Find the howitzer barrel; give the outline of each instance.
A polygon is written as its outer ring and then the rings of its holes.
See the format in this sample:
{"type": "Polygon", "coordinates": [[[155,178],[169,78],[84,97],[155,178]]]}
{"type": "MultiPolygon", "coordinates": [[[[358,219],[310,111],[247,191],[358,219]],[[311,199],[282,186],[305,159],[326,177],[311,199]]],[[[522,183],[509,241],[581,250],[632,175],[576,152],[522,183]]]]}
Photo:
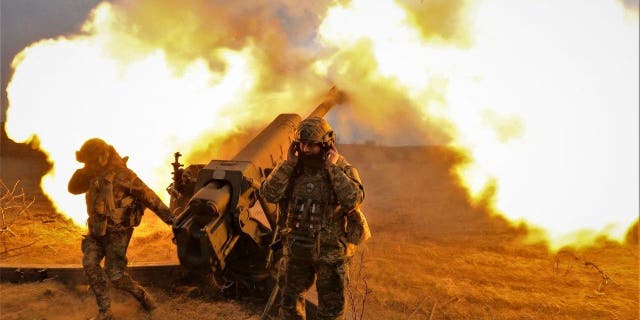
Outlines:
{"type": "Polygon", "coordinates": [[[324,99],[322,103],[317,106],[308,116],[309,117],[315,116],[319,117],[323,117],[336,105],[340,104],[345,101],[346,97],[345,94],[334,86],[330,90],[324,99]]]}
{"type": "Polygon", "coordinates": [[[301,121],[301,117],[296,114],[280,114],[232,159],[236,161],[249,161],[259,168],[268,168],[273,167],[286,156],[289,145],[293,140],[296,126],[301,121]]]}
{"type": "MultiPolygon", "coordinates": [[[[298,114],[281,114],[264,129],[244,148],[232,159],[238,161],[250,161],[259,168],[272,168],[280,161],[286,158],[289,145],[294,139],[295,130],[299,122],[302,120],[298,114]]],[[[341,103],[345,100],[345,94],[333,86],[324,99],[309,115],[309,117],[314,116],[323,117],[335,106],[341,103]]]]}

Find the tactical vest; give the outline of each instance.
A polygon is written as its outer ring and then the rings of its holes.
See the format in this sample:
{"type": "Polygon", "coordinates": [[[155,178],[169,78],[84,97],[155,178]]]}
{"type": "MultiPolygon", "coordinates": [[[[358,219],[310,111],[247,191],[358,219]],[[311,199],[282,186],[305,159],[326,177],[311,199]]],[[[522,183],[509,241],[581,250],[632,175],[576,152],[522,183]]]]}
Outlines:
{"type": "Polygon", "coordinates": [[[286,227],[290,229],[293,237],[304,239],[315,240],[321,229],[328,230],[333,229],[332,224],[333,212],[338,203],[330,182],[328,174],[325,170],[319,170],[313,174],[306,172],[296,177],[292,182],[291,189],[287,211],[286,227]]]}
{"type": "Polygon", "coordinates": [[[114,174],[104,177],[95,178],[90,181],[89,189],[87,192],[86,197],[88,216],[88,225],[90,233],[95,236],[102,236],[106,234],[107,225],[130,227],[139,226],[144,209],[131,195],[127,195],[122,188],[117,186],[114,174]]]}

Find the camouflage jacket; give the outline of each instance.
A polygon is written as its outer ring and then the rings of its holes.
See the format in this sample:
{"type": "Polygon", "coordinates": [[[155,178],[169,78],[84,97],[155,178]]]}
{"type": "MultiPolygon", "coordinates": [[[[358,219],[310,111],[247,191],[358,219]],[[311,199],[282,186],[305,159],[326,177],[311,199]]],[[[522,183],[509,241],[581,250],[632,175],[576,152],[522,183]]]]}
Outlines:
{"type": "Polygon", "coordinates": [[[107,227],[134,227],[138,225],[145,208],[148,208],[161,218],[165,223],[169,224],[173,223],[173,216],[169,209],[149,187],[141,181],[133,171],[123,165],[110,167],[99,175],[84,168],[76,170],[69,182],[68,187],[69,193],[78,194],[86,193],[89,232],[95,235],[103,235],[107,227]]]}
{"type": "Polygon", "coordinates": [[[284,254],[297,257],[334,261],[350,254],[353,249],[345,242],[345,214],[357,208],[364,199],[364,189],[356,169],[340,156],[336,164],[329,166],[318,174],[313,174],[305,170],[294,176],[295,168],[284,161],[277,165],[262,185],[260,191],[262,196],[266,201],[281,204],[282,214],[280,220],[284,246],[284,254]]]}

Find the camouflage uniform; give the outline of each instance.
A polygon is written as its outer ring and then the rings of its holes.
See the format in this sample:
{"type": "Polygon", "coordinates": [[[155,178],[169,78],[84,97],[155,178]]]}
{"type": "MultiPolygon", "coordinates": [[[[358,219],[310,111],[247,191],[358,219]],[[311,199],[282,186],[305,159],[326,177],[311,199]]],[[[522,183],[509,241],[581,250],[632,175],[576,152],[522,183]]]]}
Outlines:
{"type": "Polygon", "coordinates": [[[134,172],[126,167],[125,162],[117,156],[102,170],[98,173],[85,167],[76,171],[69,182],[69,192],[76,194],[86,193],[89,232],[82,241],[83,265],[88,282],[95,295],[100,312],[98,319],[110,319],[110,300],[108,283],[105,278],[105,273],[111,284],[115,287],[131,293],[142,305],[145,309],[149,310],[155,307],[153,300],[143,287],[133,280],[126,271],[127,261],[126,252],[135,226],[139,225],[144,209],[148,208],[158,215],[166,224],[172,224],[173,216],[165,204],[159,199],[157,195],[140,180],[134,172]],[[99,264],[105,258],[104,271],[99,264]]]}
{"type": "Polygon", "coordinates": [[[305,319],[305,292],[312,286],[315,275],[318,294],[318,319],[344,319],[344,291],[346,283],[346,261],[353,251],[353,245],[347,243],[345,237],[345,214],[360,205],[365,195],[357,170],[340,155],[336,164],[331,164],[320,170],[311,170],[305,167],[297,168],[285,161],[279,164],[261,186],[261,194],[267,201],[281,204],[284,224],[281,234],[283,242],[283,259],[280,270],[281,299],[280,318],[285,319],[305,319]]]}

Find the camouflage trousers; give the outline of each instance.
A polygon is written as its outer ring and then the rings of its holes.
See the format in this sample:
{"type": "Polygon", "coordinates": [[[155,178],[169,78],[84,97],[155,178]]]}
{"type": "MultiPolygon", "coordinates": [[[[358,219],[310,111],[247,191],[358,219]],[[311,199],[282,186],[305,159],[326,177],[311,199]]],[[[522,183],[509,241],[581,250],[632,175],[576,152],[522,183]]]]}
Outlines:
{"type": "Polygon", "coordinates": [[[288,256],[284,256],[280,269],[281,275],[279,275],[281,290],[281,305],[279,313],[279,318],[285,320],[294,319],[300,319],[304,320],[306,315],[305,306],[305,294],[313,284],[315,276],[317,276],[316,285],[318,296],[318,319],[344,319],[344,311],[345,299],[344,295],[346,278],[346,263],[344,259],[332,262],[328,262],[316,260],[301,260],[293,259],[288,256]]]}
{"type": "Polygon", "coordinates": [[[83,259],[82,261],[85,274],[91,288],[95,295],[99,309],[103,311],[110,308],[109,285],[107,278],[112,285],[117,288],[128,292],[139,300],[143,298],[145,294],[144,288],[131,278],[126,272],[127,262],[126,253],[133,231],[133,227],[111,228],[110,226],[104,236],[94,236],[89,234],[83,239],[82,244],[83,259]],[[105,259],[104,272],[100,265],[103,258],[105,259]]]}

